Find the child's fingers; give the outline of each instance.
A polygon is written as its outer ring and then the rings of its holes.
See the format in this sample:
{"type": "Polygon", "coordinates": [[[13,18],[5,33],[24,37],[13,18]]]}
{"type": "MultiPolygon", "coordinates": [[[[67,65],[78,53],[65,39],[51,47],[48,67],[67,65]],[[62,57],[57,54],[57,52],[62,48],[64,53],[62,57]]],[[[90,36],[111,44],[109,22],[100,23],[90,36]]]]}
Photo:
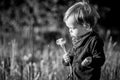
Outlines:
{"type": "Polygon", "coordinates": [[[69,62],[70,60],[70,58],[68,57],[66,57],[64,58],[65,62],[69,62]]]}
{"type": "Polygon", "coordinates": [[[88,57],[84,59],[81,64],[83,66],[85,66],[91,63],[92,62],[92,58],[90,57],[88,57]]]}
{"type": "Polygon", "coordinates": [[[66,54],[65,55],[64,53],[63,58],[65,62],[69,62],[70,60],[69,56],[66,54]]]}
{"type": "Polygon", "coordinates": [[[81,64],[83,66],[85,66],[85,60],[83,60],[81,64]]]}
{"type": "Polygon", "coordinates": [[[69,62],[70,60],[69,56],[68,58],[67,56],[65,59],[65,62],[69,62]]]}

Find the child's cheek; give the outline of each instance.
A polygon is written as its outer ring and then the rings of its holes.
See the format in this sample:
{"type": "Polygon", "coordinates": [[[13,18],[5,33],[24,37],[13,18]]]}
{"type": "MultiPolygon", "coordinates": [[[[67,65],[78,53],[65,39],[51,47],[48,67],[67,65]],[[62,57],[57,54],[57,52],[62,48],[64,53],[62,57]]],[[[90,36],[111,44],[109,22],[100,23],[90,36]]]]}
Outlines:
{"type": "Polygon", "coordinates": [[[75,29],[75,35],[77,36],[79,34],[79,30],[77,29],[75,29]]]}
{"type": "Polygon", "coordinates": [[[79,30],[77,29],[76,31],[76,35],[78,35],[79,34],[79,30]]]}

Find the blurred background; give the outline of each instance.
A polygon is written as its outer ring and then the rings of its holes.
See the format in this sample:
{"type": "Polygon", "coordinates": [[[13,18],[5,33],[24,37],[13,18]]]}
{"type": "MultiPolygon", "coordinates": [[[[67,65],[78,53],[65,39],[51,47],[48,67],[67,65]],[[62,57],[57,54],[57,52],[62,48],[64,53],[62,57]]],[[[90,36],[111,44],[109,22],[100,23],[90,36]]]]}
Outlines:
{"type": "MultiPolygon", "coordinates": [[[[68,29],[67,29],[65,24],[63,21],[63,17],[66,10],[72,5],[77,2],[82,1],[80,0],[0,0],[0,80],[65,80],[65,78],[69,72],[69,68],[63,66],[61,60],[62,60],[62,56],[64,53],[62,49],[57,45],[56,46],[56,41],[57,39],[62,37],[66,39],[67,41],[66,45],[67,50],[71,48],[71,40],[69,36],[68,29]]],[[[119,63],[120,63],[119,59],[120,55],[120,42],[119,38],[120,34],[119,29],[120,31],[119,22],[119,13],[118,9],[119,7],[118,0],[89,0],[89,2],[97,7],[101,18],[100,18],[96,27],[100,36],[103,38],[105,44],[104,49],[106,57],[106,61],[102,69],[102,71],[101,80],[118,80],[120,79],[119,74],[120,76],[120,67],[119,63]]]]}

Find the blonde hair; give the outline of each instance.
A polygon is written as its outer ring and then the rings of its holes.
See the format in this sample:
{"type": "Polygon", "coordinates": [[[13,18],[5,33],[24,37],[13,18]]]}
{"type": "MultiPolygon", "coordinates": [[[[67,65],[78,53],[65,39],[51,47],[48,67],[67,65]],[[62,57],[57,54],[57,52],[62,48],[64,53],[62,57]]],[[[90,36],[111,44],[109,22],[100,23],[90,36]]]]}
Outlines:
{"type": "Polygon", "coordinates": [[[100,18],[99,14],[98,13],[96,8],[88,3],[88,2],[83,1],[81,2],[76,3],[72,6],[65,12],[64,21],[65,22],[71,14],[73,14],[75,19],[78,24],[82,24],[86,23],[93,27],[94,26],[96,25],[98,18],[100,18]]]}

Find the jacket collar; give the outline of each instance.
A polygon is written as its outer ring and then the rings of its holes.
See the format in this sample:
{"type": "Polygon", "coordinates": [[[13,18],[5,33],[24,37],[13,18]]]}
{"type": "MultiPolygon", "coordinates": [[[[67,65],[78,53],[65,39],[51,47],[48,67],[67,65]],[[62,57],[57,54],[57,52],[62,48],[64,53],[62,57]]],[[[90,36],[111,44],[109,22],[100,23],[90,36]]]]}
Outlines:
{"type": "Polygon", "coordinates": [[[73,40],[72,39],[73,45],[75,45],[86,38],[92,33],[93,33],[93,31],[89,31],[91,32],[88,32],[81,36],[79,36],[73,40]]]}

